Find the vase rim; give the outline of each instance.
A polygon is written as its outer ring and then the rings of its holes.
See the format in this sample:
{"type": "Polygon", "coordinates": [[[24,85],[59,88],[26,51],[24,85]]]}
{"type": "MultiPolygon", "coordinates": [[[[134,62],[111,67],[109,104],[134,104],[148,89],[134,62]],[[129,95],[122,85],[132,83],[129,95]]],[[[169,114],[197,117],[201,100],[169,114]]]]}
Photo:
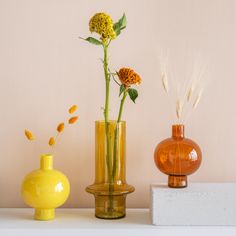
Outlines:
{"type": "Polygon", "coordinates": [[[182,123],[174,123],[176,124],[172,124],[172,128],[174,126],[178,127],[179,126],[186,126],[182,123]]]}
{"type": "Polygon", "coordinates": [[[41,154],[41,157],[53,157],[53,155],[49,153],[45,153],[47,154],[41,154]]]}
{"type": "Polygon", "coordinates": [[[45,155],[41,155],[40,164],[40,169],[47,170],[52,170],[53,168],[53,156],[50,154],[43,154],[45,155]]]}
{"type": "MultiPolygon", "coordinates": [[[[95,123],[105,123],[105,120],[95,120],[95,123]]],[[[108,123],[117,123],[117,121],[115,120],[109,120],[108,123]]],[[[126,123],[126,121],[123,121],[123,120],[118,123],[126,123]]]]}

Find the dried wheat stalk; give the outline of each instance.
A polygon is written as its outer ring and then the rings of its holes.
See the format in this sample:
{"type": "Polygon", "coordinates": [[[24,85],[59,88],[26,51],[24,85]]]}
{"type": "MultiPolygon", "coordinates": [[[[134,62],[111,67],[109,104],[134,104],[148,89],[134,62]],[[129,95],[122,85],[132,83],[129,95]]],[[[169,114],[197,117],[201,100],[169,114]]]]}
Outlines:
{"type": "Polygon", "coordinates": [[[168,52],[164,53],[161,53],[160,60],[161,83],[164,90],[167,94],[169,98],[173,98],[175,95],[175,115],[179,122],[184,122],[186,118],[190,115],[191,111],[197,107],[201,99],[203,91],[203,79],[203,75],[205,72],[205,67],[199,68],[199,65],[196,61],[193,65],[191,74],[181,75],[174,75],[175,79],[172,80],[173,75],[169,64],[168,63],[168,52]],[[178,77],[184,79],[181,83],[178,81],[178,77]],[[177,81],[181,84],[176,84],[177,81]]]}
{"type": "Polygon", "coordinates": [[[193,108],[195,109],[199,103],[202,96],[203,90],[204,89],[201,89],[198,94],[195,100],[194,99],[193,108]]]}
{"type": "Polygon", "coordinates": [[[170,92],[169,91],[168,78],[166,73],[164,73],[166,72],[162,73],[161,78],[163,87],[166,93],[170,92]]]}
{"type": "Polygon", "coordinates": [[[182,114],[183,107],[183,103],[178,99],[176,105],[176,114],[178,119],[180,119],[182,114]]]}
{"type": "Polygon", "coordinates": [[[189,89],[187,95],[187,100],[189,103],[191,99],[194,91],[194,89],[193,84],[189,89]]]}

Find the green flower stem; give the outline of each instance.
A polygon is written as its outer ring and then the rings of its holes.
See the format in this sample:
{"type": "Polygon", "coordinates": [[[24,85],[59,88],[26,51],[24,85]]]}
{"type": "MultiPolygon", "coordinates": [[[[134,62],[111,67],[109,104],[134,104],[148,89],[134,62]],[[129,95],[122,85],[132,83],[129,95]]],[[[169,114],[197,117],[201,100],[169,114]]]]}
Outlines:
{"type": "Polygon", "coordinates": [[[127,96],[127,91],[126,89],[123,93],[123,95],[122,99],[120,103],[119,113],[116,125],[115,133],[114,144],[114,151],[113,155],[114,157],[113,162],[114,160],[112,175],[113,181],[114,181],[116,173],[117,165],[118,167],[117,152],[117,148],[118,136],[119,124],[121,120],[123,109],[124,103],[127,96]]]}
{"type": "Polygon", "coordinates": [[[104,44],[103,46],[104,50],[104,61],[103,59],[104,67],[104,71],[106,87],[105,104],[104,114],[105,122],[107,123],[109,120],[109,104],[110,88],[110,77],[108,71],[108,45],[104,44]]]}
{"type": "Polygon", "coordinates": [[[112,159],[111,161],[112,156],[112,152],[110,143],[109,130],[109,105],[110,87],[110,76],[108,72],[108,44],[103,44],[104,52],[104,61],[103,59],[104,66],[104,70],[106,89],[105,102],[104,115],[105,123],[106,141],[106,160],[108,171],[108,179],[110,184],[109,185],[109,191],[112,191],[111,186],[112,183],[113,185],[112,170],[112,159]]]}
{"type": "Polygon", "coordinates": [[[127,90],[125,90],[123,94],[123,95],[120,105],[119,113],[117,121],[118,124],[121,120],[121,118],[123,110],[124,103],[127,96],[127,90]]]}

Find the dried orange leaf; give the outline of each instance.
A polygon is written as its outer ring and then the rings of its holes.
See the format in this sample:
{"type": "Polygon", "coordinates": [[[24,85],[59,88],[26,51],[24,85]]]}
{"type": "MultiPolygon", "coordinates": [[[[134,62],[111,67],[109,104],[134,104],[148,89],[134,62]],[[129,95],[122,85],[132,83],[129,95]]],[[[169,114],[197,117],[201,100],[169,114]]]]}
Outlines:
{"type": "Polygon", "coordinates": [[[64,123],[60,123],[57,127],[57,130],[59,133],[63,131],[65,126],[64,123]]]}
{"type": "Polygon", "coordinates": [[[27,139],[31,141],[35,139],[35,138],[31,131],[27,130],[25,130],[25,135],[27,138],[27,139]]]}
{"type": "Polygon", "coordinates": [[[78,120],[78,116],[73,116],[75,117],[71,117],[68,122],[69,124],[73,124],[78,120]]]}
{"type": "Polygon", "coordinates": [[[70,107],[69,112],[70,114],[74,113],[77,109],[78,108],[77,105],[72,105],[74,106],[70,107]]]}
{"type": "Polygon", "coordinates": [[[48,144],[50,145],[48,146],[54,146],[55,142],[55,140],[52,136],[49,140],[48,144]]]}

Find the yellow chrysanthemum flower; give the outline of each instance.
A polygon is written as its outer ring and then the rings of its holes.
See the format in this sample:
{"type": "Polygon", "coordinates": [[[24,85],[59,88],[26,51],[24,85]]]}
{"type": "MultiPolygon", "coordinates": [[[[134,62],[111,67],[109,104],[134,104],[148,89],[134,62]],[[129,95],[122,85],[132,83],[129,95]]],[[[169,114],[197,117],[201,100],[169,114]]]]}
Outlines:
{"type": "Polygon", "coordinates": [[[141,77],[133,70],[129,68],[121,68],[117,74],[118,74],[119,79],[123,85],[126,85],[124,86],[130,87],[130,86],[135,84],[136,85],[140,84],[141,82],[141,77]]]}
{"type": "Polygon", "coordinates": [[[108,14],[104,13],[96,13],[90,20],[89,25],[89,29],[91,32],[95,32],[101,35],[101,39],[104,43],[105,42],[109,39],[114,39],[116,38],[116,34],[113,28],[113,22],[111,18],[108,14]]]}

